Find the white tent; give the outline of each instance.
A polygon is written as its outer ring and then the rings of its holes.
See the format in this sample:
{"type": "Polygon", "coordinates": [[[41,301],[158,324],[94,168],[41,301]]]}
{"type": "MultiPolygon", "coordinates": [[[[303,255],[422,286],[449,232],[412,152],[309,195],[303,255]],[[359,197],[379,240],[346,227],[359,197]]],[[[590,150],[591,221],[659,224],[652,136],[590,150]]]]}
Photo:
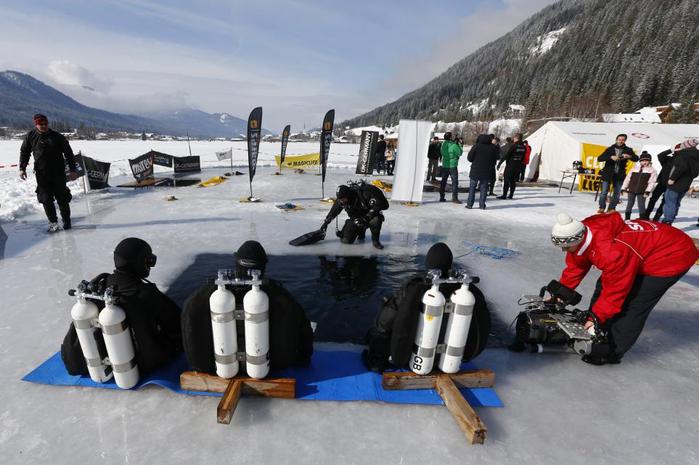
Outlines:
{"type": "Polygon", "coordinates": [[[558,181],[561,179],[562,171],[571,169],[574,161],[582,161],[584,168],[600,169],[601,165],[595,159],[607,147],[615,143],[616,134],[628,134],[627,144],[639,155],[644,149],[653,156],[653,166],[660,171],[657,154],[689,138],[699,138],[699,124],[658,124],[636,123],[598,123],[576,122],[549,122],[526,138],[532,147],[531,160],[527,174],[527,179],[531,179],[538,164],[540,180],[558,181]]]}

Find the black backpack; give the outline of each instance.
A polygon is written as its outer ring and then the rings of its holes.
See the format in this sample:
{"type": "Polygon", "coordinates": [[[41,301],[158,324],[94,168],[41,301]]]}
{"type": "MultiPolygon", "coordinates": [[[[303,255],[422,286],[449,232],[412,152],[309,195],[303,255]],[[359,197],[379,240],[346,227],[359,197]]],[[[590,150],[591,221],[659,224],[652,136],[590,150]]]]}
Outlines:
{"type": "MultiPolygon", "coordinates": [[[[411,279],[402,285],[397,293],[385,299],[377,315],[375,327],[370,330],[367,336],[368,349],[361,355],[366,367],[373,371],[382,372],[389,368],[407,368],[412,351],[417,331],[419,315],[422,308],[422,296],[432,286],[420,275],[411,279]]],[[[483,294],[477,286],[469,283],[469,290],[473,293],[476,300],[466,345],[463,356],[464,361],[471,360],[480,354],[486,346],[491,326],[490,314],[483,294]]],[[[448,299],[452,292],[459,288],[461,284],[441,284],[440,289],[448,299]]],[[[446,325],[447,319],[445,317],[442,325],[446,325]]]]}
{"type": "MultiPolygon", "coordinates": [[[[313,349],[313,331],[303,309],[278,282],[270,280],[260,288],[269,296],[270,314],[270,368],[279,369],[296,366],[307,366],[310,362],[313,349]]],[[[197,371],[214,374],[216,370],[214,357],[213,332],[211,327],[209,298],[216,288],[215,284],[209,283],[196,290],[185,302],[182,314],[182,335],[184,350],[191,368],[197,371]]],[[[244,295],[251,287],[228,287],[233,291],[237,303],[242,303],[244,295]]],[[[242,322],[237,322],[239,351],[244,351],[244,329],[242,322]]]]}

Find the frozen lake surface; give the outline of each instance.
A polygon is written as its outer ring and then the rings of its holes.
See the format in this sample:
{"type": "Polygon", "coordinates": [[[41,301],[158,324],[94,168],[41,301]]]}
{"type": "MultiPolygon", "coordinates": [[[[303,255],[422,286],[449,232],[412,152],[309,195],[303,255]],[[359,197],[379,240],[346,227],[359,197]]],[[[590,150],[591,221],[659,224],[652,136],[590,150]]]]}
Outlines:
{"type": "MultiPolygon", "coordinates": [[[[179,396],[161,388],[146,388],[133,392],[33,385],[19,379],[58,350],[68,326],[73,299],[65,292],[81,280],[112,269],[112,249],[124,237],[137,236],[149,241],[159,258],[151,277],[165,291],[176,296],[178,276],[191,285],[213,275],[216,269],[191,268],[201,255],[228,257],[244,240],[258,239],[277,260],[292,260],[292,264],[279,264],[277,272],[290,277],[295,265],[321,274],[320,257],[379,257],[381,270],[394,265],[411,271],[434,242],[447,241],[461,263],[478,276],[496,321],[509,323],[519,310],[517,297],[535,291],[560,274],[565,256],[549,242],[549,232],[556,212],[565,211],[582,218],[597,209],[591,195],[538,186],[517,188],[515,201],[489,200],[487,211],[466,210],[461,206],[437,202],[438,193],[426,193],[423,205],[412,208],[392,202],[381,237],[386,249],[377,252],[370,243],[343,245],[332,235],[314,247],[292,248],[288,240],[318,227],[330,207],[320,202],[320,178],[312,173],[273,176],[273,169],[261,167],[254,181],[254,192],[264,203],[243,205],[237,200],[248,195],[247,176],[239,176],[212,188],[111,189],[77,196],[73,203],[75,230],[46,235],[44,216],[33,205],[14,212],[0,224],[0,293],[3,302],[0,326],[0,456],[3,464],[46,463],[128,463],[397,464],[696,464],[699,405],[696,386],[699,381],[699,267],[695,267],[657,304],[639,341],[620,365],[597,367],[583,364],[576,355],[514,354],[493,343],[474,363],[495,370],[497,391],[506,407],[477,410],[488,427],[488,438],[483,446],[469,446],[446,408],[357,402],[318,402],[243,398],[229,427],[215,424],[216,398],[179,396]],[[473,251],[464,241],[520,251],[519,256],[497,260],[473,251]],[[274,206],[288,201],[306,209],[287,214],[274,206]],[[178,201],[164,200],[174,194],[178,201]]],[[[326,193],[352,177],[353,147],[329,170],[326,193]]],[[[676,226],[697,238],[698,199],[685,199],[676,226]]],[[[587,304],[597,275],[592,272],[579,288],[587,304]]],[[[332,302],[318,302],[310,313],[332,315],[332,302]]],[[[16,162],[14,148],[2,143],[0,160],[16,162]]],[[[380,278],[386,288],[402,277],[402,269],[380,278]]],[[[205,169],[202,179],[225,172],[225,165],[205,169]]],[[[338,346],[323,342],[316,349],[338,346]]],[[[105,142],[105,153],[116,149],[105,142]]],[[[132,157],[148,150],[134,150],[132,157]]]]}

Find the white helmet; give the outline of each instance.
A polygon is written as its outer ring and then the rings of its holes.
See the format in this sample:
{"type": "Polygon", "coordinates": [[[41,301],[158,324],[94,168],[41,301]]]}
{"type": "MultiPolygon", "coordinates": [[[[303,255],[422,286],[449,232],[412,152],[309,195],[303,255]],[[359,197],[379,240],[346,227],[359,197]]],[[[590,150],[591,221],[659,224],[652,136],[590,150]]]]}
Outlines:
{"type": "Polygon", "coordinates": [[[551,239],[554,245],[561,247],[573,246],[582,242],[585,236],[586,228],[582,222],[574,219],[566,213],[558,213],[556,217],[556,222],[552,228],[551,239]]]}

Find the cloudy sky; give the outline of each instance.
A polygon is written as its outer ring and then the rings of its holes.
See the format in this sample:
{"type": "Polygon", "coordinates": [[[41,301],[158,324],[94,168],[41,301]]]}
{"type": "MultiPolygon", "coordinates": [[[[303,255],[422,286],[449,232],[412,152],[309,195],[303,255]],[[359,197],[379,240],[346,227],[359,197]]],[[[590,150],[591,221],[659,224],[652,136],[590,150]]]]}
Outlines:
{"type": "Polygon", "coordinates": [[[372,1],[266,0],[262,2],[230,0],[178,0],[168,1],[128,0],[31,0],[0,0],[0,69],[26,72],[61,90],[82,103],[107,110],[140,114],[190,107],[210,112],[227,112],[246,119],[251,108],[260,104],[264,109],[263,125],[274,131],[289,122],[296,128],[319,126],[326,109],[335,108],[337,122],[393,100],[422,85],[477,48],[501,36],[534,13],[556,0],[419,0],[372,1]]]}

